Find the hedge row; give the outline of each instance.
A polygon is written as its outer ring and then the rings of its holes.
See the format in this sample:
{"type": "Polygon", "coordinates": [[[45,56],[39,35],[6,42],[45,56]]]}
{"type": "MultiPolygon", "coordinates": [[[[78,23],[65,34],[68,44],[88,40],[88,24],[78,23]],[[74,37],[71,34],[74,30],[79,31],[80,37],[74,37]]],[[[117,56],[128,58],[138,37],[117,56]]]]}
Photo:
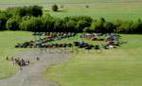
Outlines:
{"type": "Polygon", "coordinates": [[[142,20],[140,19],[139,19],[135,21],[126,21],[118,20],[114,22],[109,22],[107,21],[103,18],[101,18],[97,20],[90,18],[92,17],[86,16],[76,16],[60,18],[55,18],[48,14],[43,14],[42,7],[38,6],[29,6],[25,7],[17,7],[9,8],[3,11],[0,11],[0,30],[21,30],[25,31],[42,32],[48,31],[51,32],[89,32],[108,33],[112,32],[123,33],[142,33],[142,20]]]}

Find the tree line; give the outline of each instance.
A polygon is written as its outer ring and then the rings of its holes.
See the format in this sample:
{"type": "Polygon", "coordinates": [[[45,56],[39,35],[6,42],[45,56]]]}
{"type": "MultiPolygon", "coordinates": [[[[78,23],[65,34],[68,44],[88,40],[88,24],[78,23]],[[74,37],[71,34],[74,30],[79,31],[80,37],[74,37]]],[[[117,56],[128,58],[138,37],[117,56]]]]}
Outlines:
{"type": "Polygon", "coordinates": [[[58,18],[54,17],[49,14],[44,14],[41,6],[36,6],[36,5],[34,6],[16,7],[7,8],[6,10],[0,11],[0,30],[19,30],[24,31],[43,32],[47,31],[54,32],[88,32],[93,33],[91,32],[105,33],[109,33],[113,32],[120,33],[142,33],[142,20],[140,19],[134,21],[128,20],[129,21],[118,20],[114,22],[110,22],[105,20],[104,18],[96,19],[92,19],[91,17],[87,16],[70,16],[62,18],[58,18]]]}

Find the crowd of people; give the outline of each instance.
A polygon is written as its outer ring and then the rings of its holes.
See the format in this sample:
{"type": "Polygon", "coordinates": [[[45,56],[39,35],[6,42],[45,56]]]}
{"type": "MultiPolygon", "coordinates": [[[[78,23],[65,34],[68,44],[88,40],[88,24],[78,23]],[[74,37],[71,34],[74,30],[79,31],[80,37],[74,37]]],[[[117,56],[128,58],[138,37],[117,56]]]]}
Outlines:
{"type": "Polygon", "coordinates": [[[22,59],[24,58],[16,57],[6,57],[7,62],[8,61],[12,61],[13,65],[15,64],[19,66],[20,68],[24,66],[26,66],[30,64],[30,61],[28,60],[22,59]]]}
{"type": "MultiPolygon", "coordinates": [[[[7,55],[6,59],[7,61],[11,61],[13,64],[14,65],[15,64],[19,66],[21,70],[23,68],[21,67],[27,66],[31,63],[30,60],[24,59],[25,58],[15,57],[8,57],[7,55]]],[[[36,60],[39,61],[41,59],[38,57],[36,57],[36,60]]]]}

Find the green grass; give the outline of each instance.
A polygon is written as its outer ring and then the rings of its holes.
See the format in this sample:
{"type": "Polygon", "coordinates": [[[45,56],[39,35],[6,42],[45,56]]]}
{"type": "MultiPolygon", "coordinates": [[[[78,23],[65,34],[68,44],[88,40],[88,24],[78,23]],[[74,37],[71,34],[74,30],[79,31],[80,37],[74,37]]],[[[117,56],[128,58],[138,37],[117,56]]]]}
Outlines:
{"type": "Polygon", "coordinates": [[[122,35],[122,40],[126,41],[126,39],[128,43],[117,49],[108,50],[104,50],[101,52],[94,51],[90,51],[90,53],[83,51],[79,52],[78,54],[74,54],[72,58],[72,59],[65,63],[57,66],[53,66],[45,71],[45,73],[44,73],[47,79],[53,80],[57,82],[62,86],[141,86],[142,82],[142,68],[141,70],[142,64],[142,57],[141,59],[142,53],[142,35],[122,35]]]}
{"type": "Polygon", "coordinates": [[[103,17],[108,20],[112,21],[113,20],[119,19],[126,20],[135,20],[139,18],[142,18],[142,1],[140,0],[107,0],[108,1],[104,0],[0,0],[0,9],[5,8],[13,6],[17,6],[32,5],[38,5],[43,6],[45,10],[50,10],[46,12],[48,12],[52,15],[57,17],[74,16],[81,16],[79,15],[86,16],[90,16],[96,19],[103,17]],[[51,11],[51,7],[54,3],[55,4],[59,5],[59,7],[61,11],[59,12],[53,12],[51,11]],[[85,8],[86,5],[89,5],[89,8],[85,8]],[[60,8],[61,5],[65,6],[63,7],[65,8],[60,8]]]}
{"type": "Polygon", "coordinates": [[[18,31],[20,32],[16,31],[15,32],[11,31],[3,31],[1,32],[0,33],[0,79],[2,79],[10,76],[16,73],[18,67],[17,66],[13,66],[11,62],[7,61],[6,62],[6,58],[5,60],[6,56],[13,56],[19,52],[21,52],[26,50],[28,49],[15,49],[14,46],[18,43],[20,43],[26,41],[30,41],[28,40],[33,39],[33,37],[31,33],[29,32],[22,32],[18,31]]]}
{"type": "Polygon", "coordinates": [[[142,18],[141,16],[142,14],[142,3],[93,3],[88,5],[90,5],[90,8],[85,8],[85,5],[87,4],[75,4],[63,5],[66,7],[60,10],[64,10],[61,12],[51,12],[50,11],[51,15],[59,17],[72,16],[81,16],[79,15],[86,16],[90,16],[94,18],[95,19],[99,19],[97,18],[104,17],[106,19],[111,21],[112,20],[122,19],[123,20],[135,20],[139,18],[142,18]]]}
{"type": "Polygon", "coordinates": [[[120,3],[127,2],[140,2],[140,0],[124,0],[126,1],[122,0],[106,0],[108,1],[104,0],[86,0],[88,1],[84,0],[19,0],[21,1],[17,0],[0,0],[0,3],[3,4],[3,3],[6,4],[4,3],[9,4],[16,4],[14,3],[19,4],[26,4],[24,3],[32,4],[37,3],[38,4],[42,4],[47,3],[45,4],[52,3],[62,3],[60,4],[69,3],[67,4],[76,3],[99,3],[97,2],[101,3],[104,2],[102,3],[106,2],[111,3],[118,3],[122,2],[120,3]]]}

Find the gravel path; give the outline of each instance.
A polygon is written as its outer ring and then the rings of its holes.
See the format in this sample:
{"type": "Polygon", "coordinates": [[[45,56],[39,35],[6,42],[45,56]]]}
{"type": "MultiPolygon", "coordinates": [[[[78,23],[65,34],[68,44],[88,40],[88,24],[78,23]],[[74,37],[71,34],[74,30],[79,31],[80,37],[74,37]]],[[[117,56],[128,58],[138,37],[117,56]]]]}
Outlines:
{"type": "Polygon", "coordinates": [[[25,59],[29,59],[32,63],[29,66],[23,67],[23,70],[19,71],[17,74],[10,78],[2,80],[0,80],[0,86],[59,86],[56,82],[50,81],[45,80],[43,77],[43,73],[49,66],[62,63],[66,61],[70,58],[70,54],[68,53],[53,53],[53,51],[49,53],[49,51],[47,52],[42,52],[39,50],[33,50],[35,51],[21,53],[17,55],[17,56],[21,57],[25,59]],[[37,56],[41,58],[40,59],[39,61],[36,61],[36,58],[37,56]]]}

